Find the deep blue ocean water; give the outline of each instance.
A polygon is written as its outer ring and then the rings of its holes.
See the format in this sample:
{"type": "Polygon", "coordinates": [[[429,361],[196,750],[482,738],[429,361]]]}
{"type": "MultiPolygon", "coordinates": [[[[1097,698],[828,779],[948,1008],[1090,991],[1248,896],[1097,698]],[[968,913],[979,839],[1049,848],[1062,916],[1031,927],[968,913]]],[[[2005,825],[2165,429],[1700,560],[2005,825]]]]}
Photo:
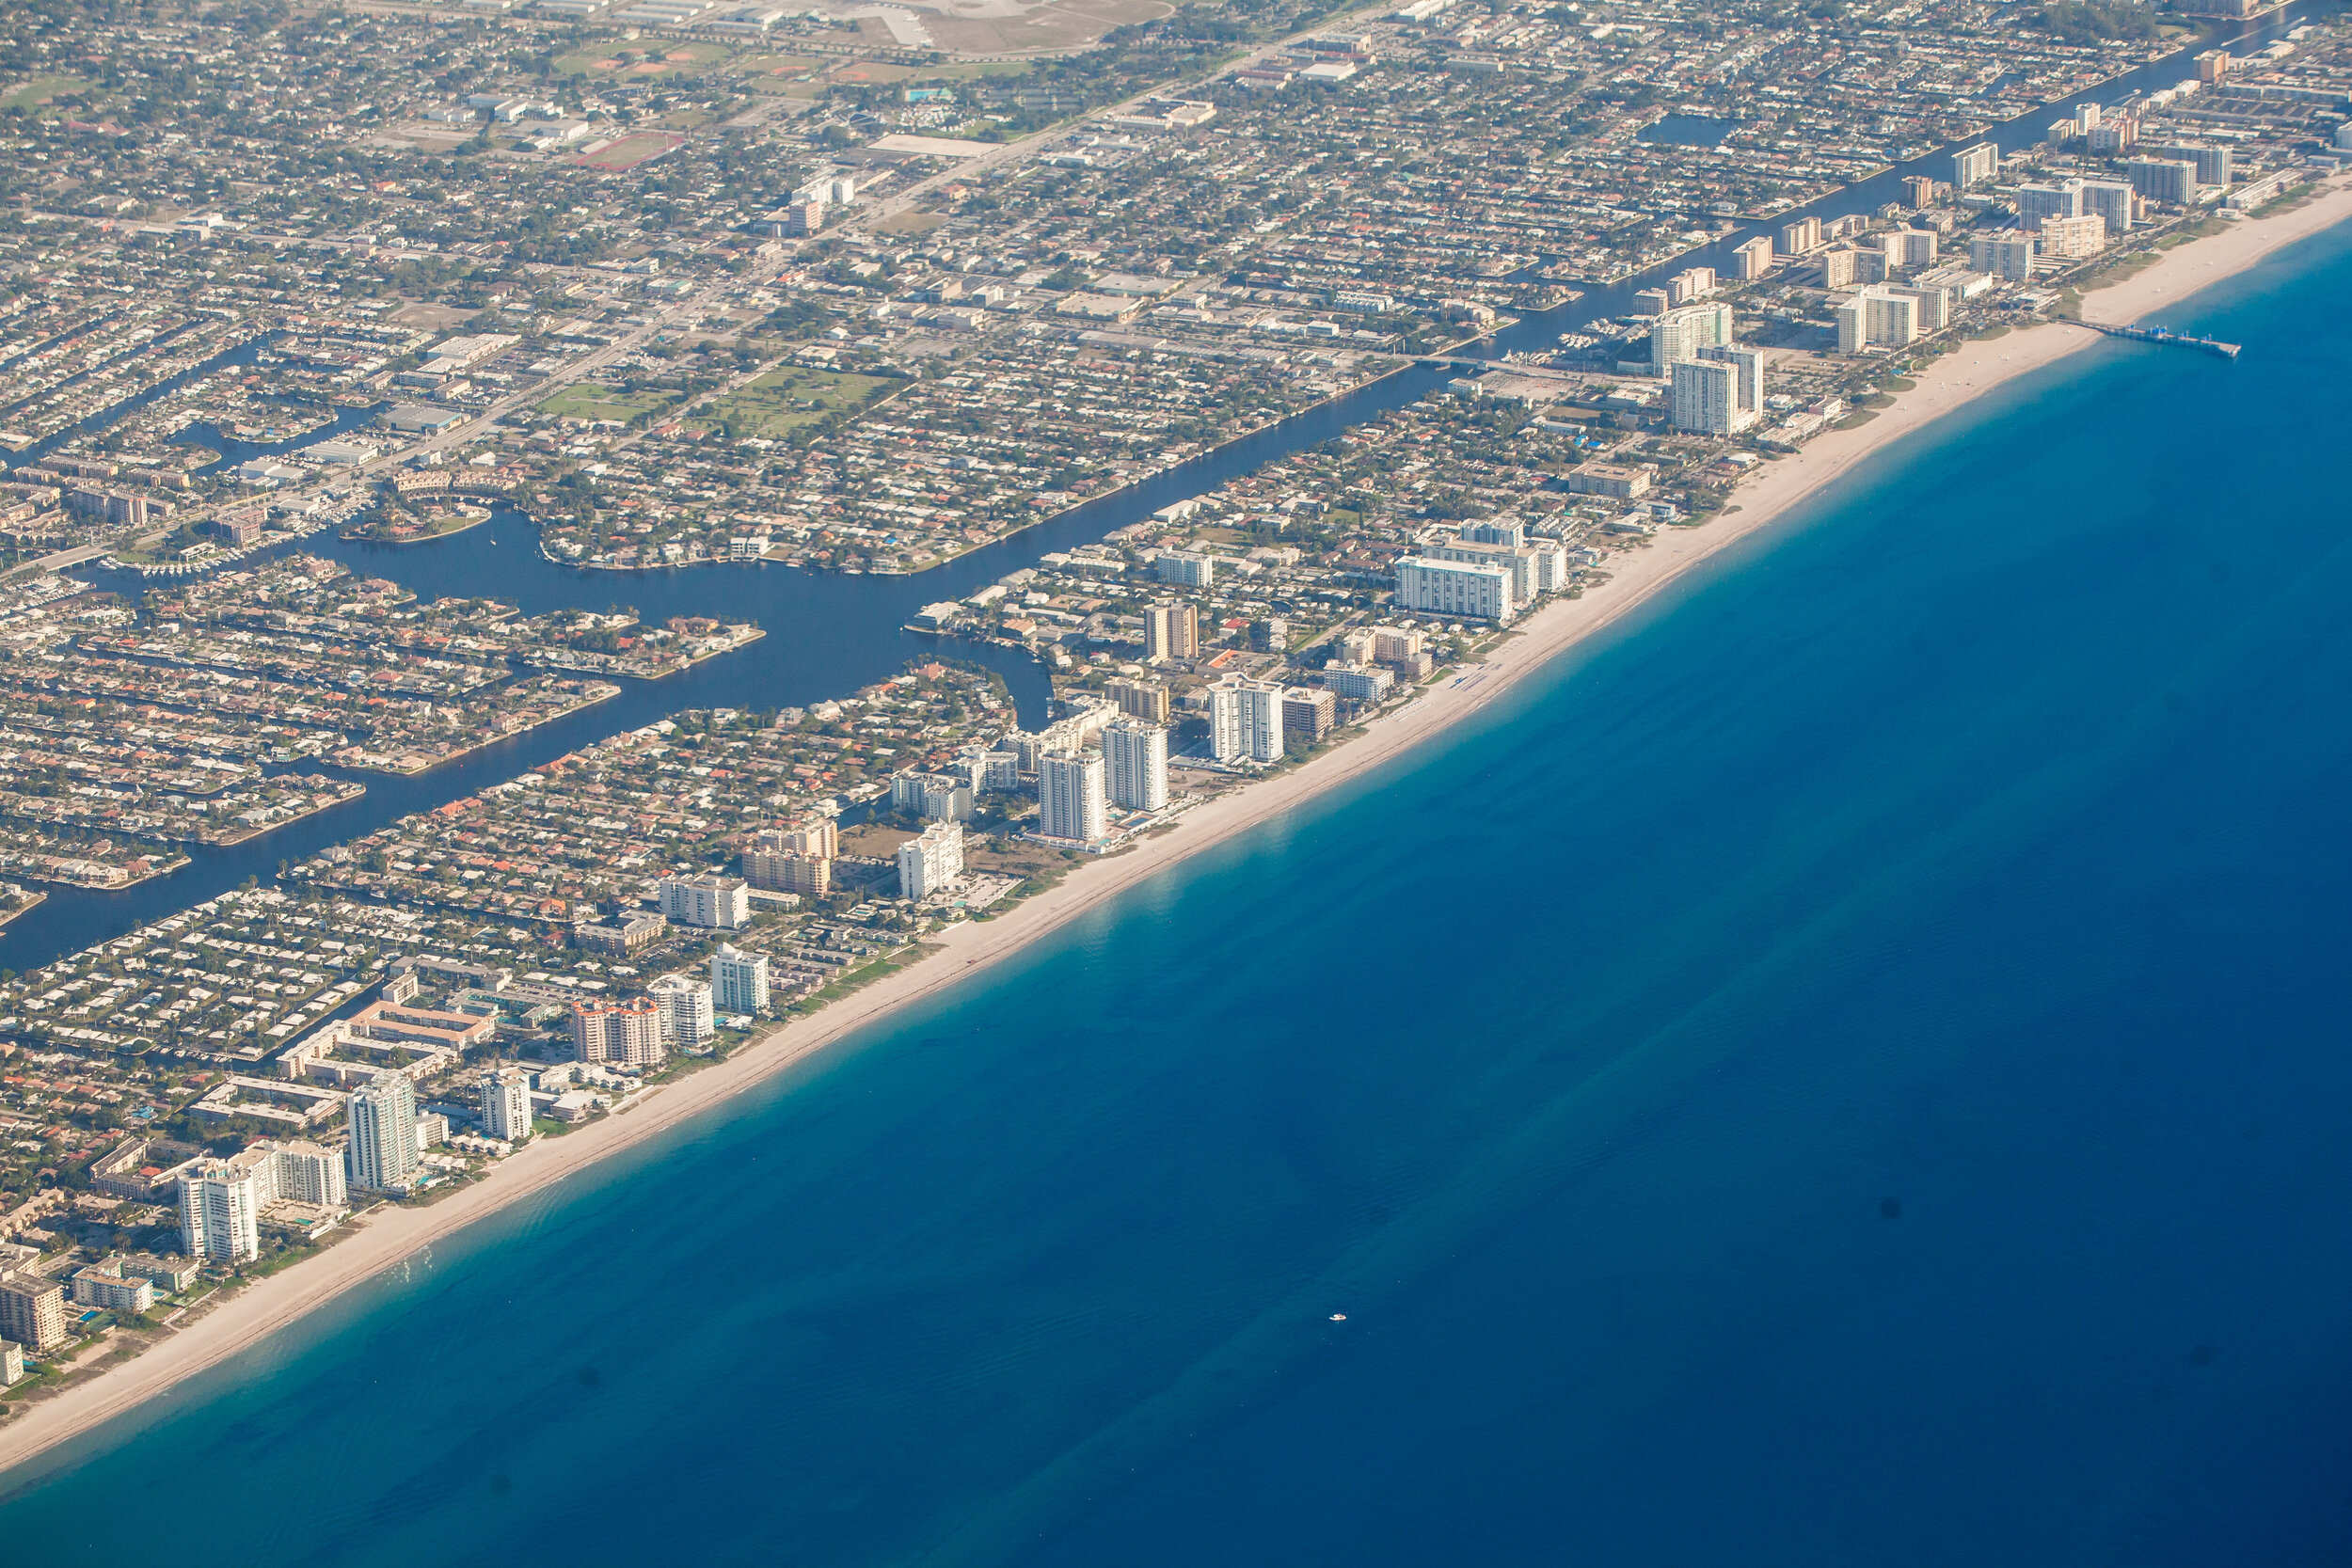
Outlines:
{"type": "Polygon", "coordinates": [[[2344,1010],[2352,962],[2352,564],[2343,478],[2352,232],[2308,244],[2166,319],[2248,344],[2242,361],[2105,343],[1897,449],[1442,742],[1148,883],[999,969],[716,1114],[469,1231],[59,1459],[0,1507],[8,1561],[84,1563],[156,1551],[179,1564],[934,1563],[2316,1564],[2352,1560],[2352,1069],[2344,1010]]]}

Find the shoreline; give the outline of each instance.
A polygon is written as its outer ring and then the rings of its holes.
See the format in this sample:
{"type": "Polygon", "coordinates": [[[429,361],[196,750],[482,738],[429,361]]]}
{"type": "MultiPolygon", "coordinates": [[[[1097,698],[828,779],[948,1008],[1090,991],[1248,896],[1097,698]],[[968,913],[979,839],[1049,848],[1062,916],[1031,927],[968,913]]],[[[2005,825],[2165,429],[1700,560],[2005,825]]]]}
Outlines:
{"type": "MultiPolygon", "coordinates": [[[[1916,385],[1864,425],[1826,432],[1795,454],[1768,464],[1735,488],[1726,510],[1699,528],[1663,532],[1649,546],[1617,559],[1613,577],[1581,598],[1554,602],[1528,618],[1480,664],[1458,666],[1447,679],[1376,719],[1357,737],[1295,768],[1203,803],[1126,853],[1085,863],[1061,884],[993,919],[949,928],[931,956],[883,977],[812,1017],[789,1021],[755,1038],[724,1062],[647,1094],[633,1110],[525,1146],[481,1180],[429,1207],[378,1211],[339,1244],[279,1274],[246,1286],[195,1324],[99,1377],[33,1406],[0,1428],[0,1470],[12,1470],[146,1403],[453,1231],[535,1194],[609,1155],[672,1129],[902,1007],[935,995],[1179,862],[1384,765],[1478,713],[1558,656],[1632,613],[1698,563],[1760,531],[1866,458],[2005,383],[2101,341],[2100,335],[2065,322],[2046,322],[1994,339],[1961,343],[1915,374],[1916,385]]],[[[2352,182],[2341,177],[2318,185],[2304,205],[2164,252],[2142,271],[2085,297],[2086,319],[2122,323],[2180,300],[2252,265],[2279,248],[2352,217],[2352,182]]],[[[13,1476],[10,1491],[34,1478],[13,1476]]]]}

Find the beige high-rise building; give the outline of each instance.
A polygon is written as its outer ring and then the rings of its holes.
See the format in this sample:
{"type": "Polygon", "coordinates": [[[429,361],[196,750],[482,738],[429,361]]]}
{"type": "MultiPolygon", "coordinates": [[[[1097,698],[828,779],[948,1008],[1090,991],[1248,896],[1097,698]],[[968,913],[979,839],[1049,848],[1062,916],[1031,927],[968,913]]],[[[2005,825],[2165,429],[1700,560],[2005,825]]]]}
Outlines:
{"type": "Polygon", "coordinates": [[[2042,220],[2037,243],[2042,255],[2064,259],[2077,259],[2094,256],[2105,247],[2106,237],[2106,221],[2099,214],[2092,213],[2070,217],[2046,217],[2042,220]]]}
{"type": "Polygon", "coordinates": [[[838,832],[836,820],[829,816],[819,816],[788,828],[764,830],[755,836],[755,847],[786,853],[832,859],[838,855],[838,832]]]}
{"type": "Polygon", "coordinates": [[[1823,242],[1821,220],[1817,216],[1808,216],[1785,224],[1780,232],[1779,249],[1783,255],[1793,257],[1805,255],[1820,247],[1823,242]]]}
{"type": "Polygon", "coordinates": [[[1167,724],[1170,712],[1170,695],[1168,688],[1157,683],[1139,681],[1115,681],[1108,684],[1106,693],[1123,715],[1153,724],[1167,724]]]}
{"type": "Polygon", "coordinates": [[[63,1288],[55,1281],[40,1275],[11,1271],[0,1274],[0,1338],[41,1353],[64,1344],[67,1337],[63,1288]]]}
{"type": "Polygon", "coordinates": [[[1198,610],[1190,602],[1154,604],[1144,612],[1145,652],[1147,659],[1189,659],[1197,657],[1199,650],[1198,610]]]}
{"type": "Polygon", "coordinates": [[[646,1065],[659,1063],[664,1056],[662,1011],[656,999],[647,995],[620,999],[587,999],[572,1004],[572,1025],[576,1053],[581,1061],[646,1065]]]}

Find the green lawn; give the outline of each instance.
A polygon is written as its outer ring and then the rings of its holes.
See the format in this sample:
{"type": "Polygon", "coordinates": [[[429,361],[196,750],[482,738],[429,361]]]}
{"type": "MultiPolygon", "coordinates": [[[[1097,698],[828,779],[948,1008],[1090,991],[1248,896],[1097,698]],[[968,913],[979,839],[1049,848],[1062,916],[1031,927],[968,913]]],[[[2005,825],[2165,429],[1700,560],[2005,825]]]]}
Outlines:
{"type": "Polygon", "coordinates": [[[0,110],[31,108],[46,99],[64,94],[89,91],[94,85],[80,78],[60,75],[39,76],[0,97],[0,110]]]}
{"type": "Polygon", "coordinates": [[[707,405],[697,413],[697,421],[715,426],[733,419],[745,434],[772,438],[830,413],[859,408],[888,388],[903,384],[895,378],[795,367],[780,367],[707,405]]]}
{"type": "Polygon", "coordinates": [[[790,55],[760,55],[744,57],[738,62],[738,69],[744,73],[792,74],[809,71],[819,62],[814,57],[790,55]]]}
{"type": "Polygon", "coordinates": [[[677,400],[676,392],[650,389],[632,392],[588,380],[564,388],[539,404],[539,411],[553,416],[590,420],[629,420],[639,415],[657,412],[677,400]]]}

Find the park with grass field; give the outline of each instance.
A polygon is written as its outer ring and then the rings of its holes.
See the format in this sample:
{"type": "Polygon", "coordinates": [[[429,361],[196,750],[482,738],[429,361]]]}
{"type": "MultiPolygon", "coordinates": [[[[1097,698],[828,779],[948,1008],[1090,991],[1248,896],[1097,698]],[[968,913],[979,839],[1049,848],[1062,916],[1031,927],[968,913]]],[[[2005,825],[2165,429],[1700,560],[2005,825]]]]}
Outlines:
{"type": "Polygon", "coordinates": [[[62,75],[47,75],[36,77],[0,96],[0,111],[31,109],[60,96],[93,91],[94,84],[79,78],[62,75]]]}
{"type": "Polygon", "coordinates": [[[663,410],[678,400],[678,392],[649,388],[633,391],[594,381],[582,381],[564,388],[537,405],[540,413],[560,418],[627,422],[643,416],[649,417],[663,410]]]}
{"type": "Polygon", "coordinates": [[[742,436],[775,438],[833,414],[855,411],[906,383],[900,378],[788,366],[771,371],[698,410],[694,422],[708,428],[725,426],[742,436]]]}
{"type": "Polygon", "coordinates": [[[723,44],[694,42],[663,51],[649,47],[636,48],[618,42],[611,44],[596,44],[557,57],[553,63],[556,72],[568,75],[615,75],[634,79],[661,78],[688,74],[729,59],[733,52],[723,44]]]}

